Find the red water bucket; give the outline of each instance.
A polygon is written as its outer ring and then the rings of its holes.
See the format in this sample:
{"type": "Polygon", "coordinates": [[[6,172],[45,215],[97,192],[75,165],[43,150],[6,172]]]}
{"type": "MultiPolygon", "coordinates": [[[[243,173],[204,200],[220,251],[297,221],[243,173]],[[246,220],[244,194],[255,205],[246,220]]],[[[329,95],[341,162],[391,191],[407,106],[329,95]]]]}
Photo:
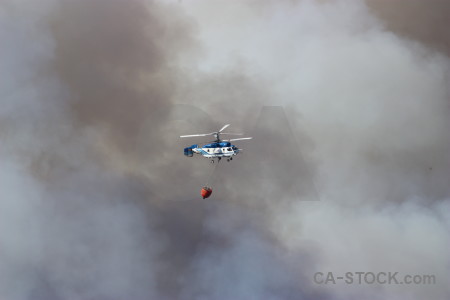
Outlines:
{"type": "Polygon", "coordinates": [[[209,187],[205,187],[207,186],[203,187],[201,191],[201,195],[203,199],[208,198],[212,193],[212,189],[209,187]]]}

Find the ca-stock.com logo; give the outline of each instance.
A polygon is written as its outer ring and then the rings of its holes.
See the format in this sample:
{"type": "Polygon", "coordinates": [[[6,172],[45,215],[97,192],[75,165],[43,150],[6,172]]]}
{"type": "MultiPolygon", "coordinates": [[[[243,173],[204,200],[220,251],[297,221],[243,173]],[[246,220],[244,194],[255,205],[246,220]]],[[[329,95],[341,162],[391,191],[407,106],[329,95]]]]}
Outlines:
{"type": "Polygon", "coordinates": [[[336,274],[332,272],[318,272],[314,273],[313,278],[314,283],[321,285],[330,285],[340,283],[348,284],[349,285],[356,284],[361,285],[365,284],[369,285],[373,284],[386,285],[432,285],[436,284],[436,276],[429,274],[401,274],[398,272],[361,272],[347,272],[343,274],[336,274]]]}

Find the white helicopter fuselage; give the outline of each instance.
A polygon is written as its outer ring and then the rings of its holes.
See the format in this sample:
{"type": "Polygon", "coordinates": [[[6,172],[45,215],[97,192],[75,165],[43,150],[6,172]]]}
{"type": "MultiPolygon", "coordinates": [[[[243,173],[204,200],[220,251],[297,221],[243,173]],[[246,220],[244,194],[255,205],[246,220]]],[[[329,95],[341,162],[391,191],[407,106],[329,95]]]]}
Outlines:
{"type": "Polygon", "coordinates": [[[186,156],[192,156],[195,152],[195,154],[199,154],[205,157],[209,158],[213,158],[230,157],[235,156],[239,153],[240,149],[228,142],[216,142],[205,145],[199,148],[198,145],[193,145],[189,147],[185,148],[185,152],[184,152],[186,156]]]}
{"type": "Polygon", "coordinates": [[[222,157],[227,157],[228,162],[243,149],[239,149],[234,145],[229,142],[233,141],[242,140],[246,140],[253,139],[250,137],[240,138],[225,140],[221,140],[220,137],[221,134],[232,135],[243,135],[240,133],[227,133],[221,132],[231,124],[226,124],[228,125],[223,126],[219,131],[205,134],[198,134],[179,136],[182,138],[188,137],[209,136],[214,136],[216,140],[210,144],[206,144],[200,147],[196,144],[192,145],[189,147],[184,148],[184,155],[190,157],[191,157],[195,154],[199,154],[203,156],[203,157],[212,158],[212,162],[214,162],[214,157],[218,159],[219,162],[222,157]]]}
{"type": "Polygon", "coordinates": [[[239,153],[239,149],[234,149],[230,147],[213,147],[215,148],[208,147],[205,147],[201,148],[193,148],[192,150],[193,152],[201,155],[208,158],[223,157],[230,157],[235,156],[239,153]]]}

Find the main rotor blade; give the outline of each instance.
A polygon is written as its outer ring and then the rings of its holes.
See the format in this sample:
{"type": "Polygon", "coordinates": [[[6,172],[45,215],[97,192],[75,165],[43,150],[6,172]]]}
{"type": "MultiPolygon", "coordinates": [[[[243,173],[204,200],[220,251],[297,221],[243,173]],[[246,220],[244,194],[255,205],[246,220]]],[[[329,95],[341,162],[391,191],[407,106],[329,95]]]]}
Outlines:
{"type": "Polygon", "coordinates": [[[249,140],[253,138],[251,137],[248,137],[244,138],[240,138],[227,140],[231,142],[232,141],[245,140],[249,140]]]}
{"type": "Polygon", "coordinates": [[[205,136],[214,135],[210,133],[206,134],[200,134],[186,135],[180,136],[180,138],[191,137],[205,136]]]}
{"type": "Polygon", "coordinates": [[[222,136],[224,134],[229,135],[243,135],[243,133],[221,133],[222,136]]]}
{"type": "Polygon", "coordinates": [[[220,133],[225,129],[231,125],[229,124],[227,124],[221,128],[218,132],[220,133]]]}

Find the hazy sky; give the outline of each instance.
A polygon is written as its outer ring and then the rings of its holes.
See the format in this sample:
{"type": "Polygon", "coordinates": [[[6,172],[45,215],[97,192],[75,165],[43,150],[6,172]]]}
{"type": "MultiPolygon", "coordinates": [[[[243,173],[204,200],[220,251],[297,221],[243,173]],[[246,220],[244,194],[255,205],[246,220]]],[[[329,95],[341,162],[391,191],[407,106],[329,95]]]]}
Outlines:
{"type": "Polygon", "coordinates": [[[450,8],[445,1],[269,1],[182,0],[176,1],[116,0],[8,0],[0,2],[0,191],[0,298],[9,300],[104,299],[449,299],[450,195],[449,45],[447,16],[450,8]],[[222,162],[215,170],[205,157],[184,158],[182,148],[208,139],[179,139],[179,135],[214,131],[231,122],[230,131],[244,132],[255,139],[235,143],[245,150],[231,162],[222,162]],[[332,271],[338,276],[348,272],[393,272],[436,276],[436,285],[316,284],[313,280],[314,273],[332,271]],[[211,198],[203,201],[198,193],[207,181],[214,188],[211,198]]]}

